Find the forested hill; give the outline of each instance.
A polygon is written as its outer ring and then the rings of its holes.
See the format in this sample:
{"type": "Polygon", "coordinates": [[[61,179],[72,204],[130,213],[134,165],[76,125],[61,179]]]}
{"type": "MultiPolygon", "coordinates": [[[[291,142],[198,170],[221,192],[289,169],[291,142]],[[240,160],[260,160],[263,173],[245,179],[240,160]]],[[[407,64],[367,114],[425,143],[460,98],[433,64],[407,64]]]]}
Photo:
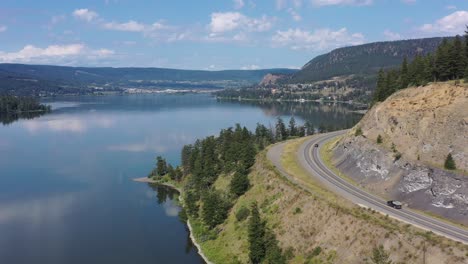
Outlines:
{"type": "Polygon", "coordinates": [[[326,54],[318,56],[313,59],[303,66],[301,70],[294,74],[292,76],[288,82],[293,83],[304,83],[330,79],[331,78],[337,76],[356,74],[367,75],[374,75],[382,68],[386,69],[398,66],[402,63],[403,59],[406,57],[410,60],[417,55],[423,55],[434,52],[444,38],[425,38],[423,39],[403,40],[399,41],[379,42],[355,46],[336,49],[326,54]]]}
{"type": "Polygon", "coordinates": [[[237,70],[210,71],[198,70],[187,70],[156,68],[123,68],[101,67],[74,67],[39,65],[11,64],[0,64],[0,92],[6,92],[16,94],[36,94],[40,91],[53,91],[57,93],[78,91],[85,92],[91,87],[100,86],[116,89],[124,87],[150,88],[161,87],[172,88],[176,87],[183,88],[223,88],[228,85],[245,85],[260,82],[265,74],[269,73],[282,74],[292,74],[298,70],[288,69],[237,70]]]}

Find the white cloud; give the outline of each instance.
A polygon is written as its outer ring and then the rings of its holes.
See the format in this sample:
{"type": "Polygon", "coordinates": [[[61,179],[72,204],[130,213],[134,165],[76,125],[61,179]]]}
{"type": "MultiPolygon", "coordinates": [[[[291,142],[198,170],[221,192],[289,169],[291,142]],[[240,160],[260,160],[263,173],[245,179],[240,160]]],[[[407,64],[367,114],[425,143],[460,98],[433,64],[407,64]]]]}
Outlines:
{"type": "Polygon", "coordinates": [[[462,34],[466,28],[466,26],[468,23],[468,11],[457,11],[440,19],[430,24],[425,24],[420,27],[419,26],[419,30],[425,33],[432,33],[455,34],[462,34]]]}
{"type": "Polygon", "coordinates": [[[6,52],[0,51],[0,62],[17,62],[21,63],[40,62],[48,63],[49,62],[56,62],[66,58],[75,58],[79,57],[84,58],[84,57],[93,58],[100,57],[100,58],[109,56],[114,54],[114,52],[110,50],[106,49],[93,50],[88,48],[83,44],[77,43],[79,44],[59,45],[51,45],[45,48],[40,48],[33,45],[27,45],[19,51],[13,52],[6,52]]]}
{"type": "Polygon", "coordinates": [[[238,12],[227,12],[225,13],[212,13],[211,16],[210,30],[215,33],[219,33],[229,31],[231,31],[238,28],[243,22],[246,18],[245,16],[238,12]]]}
{"type": "Polygon", "coordinates": [[[236,9],[240,9],[244,7],[245,4],[243,0],[233,0],[234,4],[234,8],[236,9]]]}
{"type": "Polygon", "coordinates": [[[260,66],[252,64],[253,65],[249,65],[241,67],[242,70],[256,70],[260,69],[260,66]]]}
{"type": "Polygon", "coordinates": [[[272,42],[274,46],[288,46],[294,50],[307,49],[320,51],[349,45],[355,45],[362,44],[366,38],[360,33],[349,33],[346,28],[342,28],[336,31],[334,31],[324,28],[326,29],[319,29],[312,32],[299,29],[290,29],[286,31],[277,31],[275,35],[272,38],[272,42]]]}
{"type": "Polygon", "coordinates": [[[398,40],[402,39],[402,36],[400,34],[393,32],[389,30],[385,30],[383,33],[383,34],[387,40],[393,41],[394,40],[398,40]]]}
{"type": "Polygon", "coordinates": [[[413,4],[417,2],[417,0],[401,0],[403,3],[408,4],[413,4]]]}
{"type": "Polygon", "coordinates": [[[373,0],[312,0],[312,3],[316,6],[321,6],[340,5],[358,5],[356,6],[371,5],[373,2],[373,0]]]}
{"type": "Polygon", "coordinates": [[[211,33],[216,34],[232,31],[237,29],[244,30],[251,32],[262,32],[270,30],[275,20],[264,15],[260,18],[250,18],[238,12],[217,12],[211,14],[211,21],[209,27],[211,33]]]}
{"type": "Polygon", "coordinates": [[[0,33],[3,32],[5,32],[7,30],[7,26],[1,25],[0,26],[0,33]]]}
{"type": "Polygon", "coordinates": [[[73,16],[79,19],[84,20],[88,22],[90,22],[97,18],[98,16],[99,15],[95,12],[88,9],[76,9],[73,13],[72,12],[73,16]]]}
{"type": "Polygon", "coordinates": [[[445,7],[447,8],[446,9],[450,10],[454,10],[458,8],[454,5],[449,5],[445,7]]]}
{"type": "Polygon", "coordinates": [[[288,12],[291,16],[293,19],[293,20],[297,22],[302,20],[302,18],[293,8],[289,8],[288,11],[288,12]]]}
{"type": "Polygon", "coordinates": [[[144,31],[146,27],[145,25],[132,20],[129,21],[125,23],[118,23],[114,22],[104,23],[102,26],[103,28],[111,30],[123,31],[138,32],[142,32],[144,31]]]}
{"type": "Polygon", "coordinates": [[[3,52],[0,52],[0,61],[5,62],[24,61],[28,61],[36,57],[57,57],[74,55],[78,55],[84,50],[85,46],[82,44],[72,44],[68,45],[52,45],[45,48],[39,48],[32,45],[27,45],[22,49],[16,52],[7,53],[3,52]]]}

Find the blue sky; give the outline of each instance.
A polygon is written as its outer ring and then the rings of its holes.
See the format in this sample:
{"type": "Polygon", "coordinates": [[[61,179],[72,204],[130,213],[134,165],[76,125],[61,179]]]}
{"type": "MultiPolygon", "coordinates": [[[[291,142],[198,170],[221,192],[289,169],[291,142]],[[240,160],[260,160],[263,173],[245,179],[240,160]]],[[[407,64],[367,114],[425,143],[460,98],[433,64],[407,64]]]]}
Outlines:
{"type": "Polygon", "coordinates": [[[158,0],[82,0],[78,1],[24,0],[2,0],[0,4],[0,62],[86,66],[107,66],[158,67],[211,70],[273,68],[279,67],[298,68],[314,57],[339,47],[378,41],[462,34],[468,21],[468,0],[227,0],[197,1],[177,0],[166,1],[158,0]]]}

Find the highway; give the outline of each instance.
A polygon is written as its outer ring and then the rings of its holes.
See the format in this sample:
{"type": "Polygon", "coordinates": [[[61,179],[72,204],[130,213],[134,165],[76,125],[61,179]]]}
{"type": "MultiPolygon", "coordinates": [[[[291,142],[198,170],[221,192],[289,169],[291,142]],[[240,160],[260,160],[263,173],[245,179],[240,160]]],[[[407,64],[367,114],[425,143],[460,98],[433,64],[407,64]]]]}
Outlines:
{"type": "MultiPolygon", "coordinates": [[[[350,183],[337,175],[326,166],[320,156],[320,149],[329,141],[336,137],[346,133],[346,131],[338,131],[330,133],[316,135],[307,140],[299,149],[297,154],[299,162],[306,170],[313,177],[320,181],[326,187],[330,190],[358,205],[370,208],[394,218],[407,223],[463,243],[468,245],[468,230],[463,228],[411,210],[407,208],[399,209],[395,209],[387,205],[385,200],[370,193],[350,183]],[[315,147],[316,143],[320,147],[315,147]]],[[[269,150],[268,157],[279,171],[287,178],[295,178],[286,173],[281,164],[280,158],[284,143],[274,146],[269,150]]]]}

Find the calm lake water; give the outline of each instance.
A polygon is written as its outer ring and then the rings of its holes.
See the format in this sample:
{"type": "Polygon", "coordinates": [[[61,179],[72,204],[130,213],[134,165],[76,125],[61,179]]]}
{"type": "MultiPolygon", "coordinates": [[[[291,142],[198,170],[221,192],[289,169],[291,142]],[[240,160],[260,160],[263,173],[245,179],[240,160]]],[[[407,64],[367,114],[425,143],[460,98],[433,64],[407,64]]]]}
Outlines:
{"type": "Polygon", "coordinates": [[[190,241],[186,226],[178,219],[177,193],[162,187],[152,187],[146,184],[133,182],[132,178],[146,176],[153,166],[157,155],[164,155],[172,164],[178,164],[181,147],[202,137],[213,134],[238,122],[253,129],[257,122],[274,126],[277,115],[286,118],[294,114],[298,123],[308,120],[317,126],[321,124],[331,129],[349,128],[359,120],[361,115],[350,113],[348,108],[338,105],[324,105],[308,103],[290,103],[220,102],[207,95],[131,95],[127,96],[81,97],[59,98],[47,101],[55,108],[51,114],[28,120],[23,119],[7,125],[0,125],[0,263],[193,263],[203,263],[190,241]]]}

